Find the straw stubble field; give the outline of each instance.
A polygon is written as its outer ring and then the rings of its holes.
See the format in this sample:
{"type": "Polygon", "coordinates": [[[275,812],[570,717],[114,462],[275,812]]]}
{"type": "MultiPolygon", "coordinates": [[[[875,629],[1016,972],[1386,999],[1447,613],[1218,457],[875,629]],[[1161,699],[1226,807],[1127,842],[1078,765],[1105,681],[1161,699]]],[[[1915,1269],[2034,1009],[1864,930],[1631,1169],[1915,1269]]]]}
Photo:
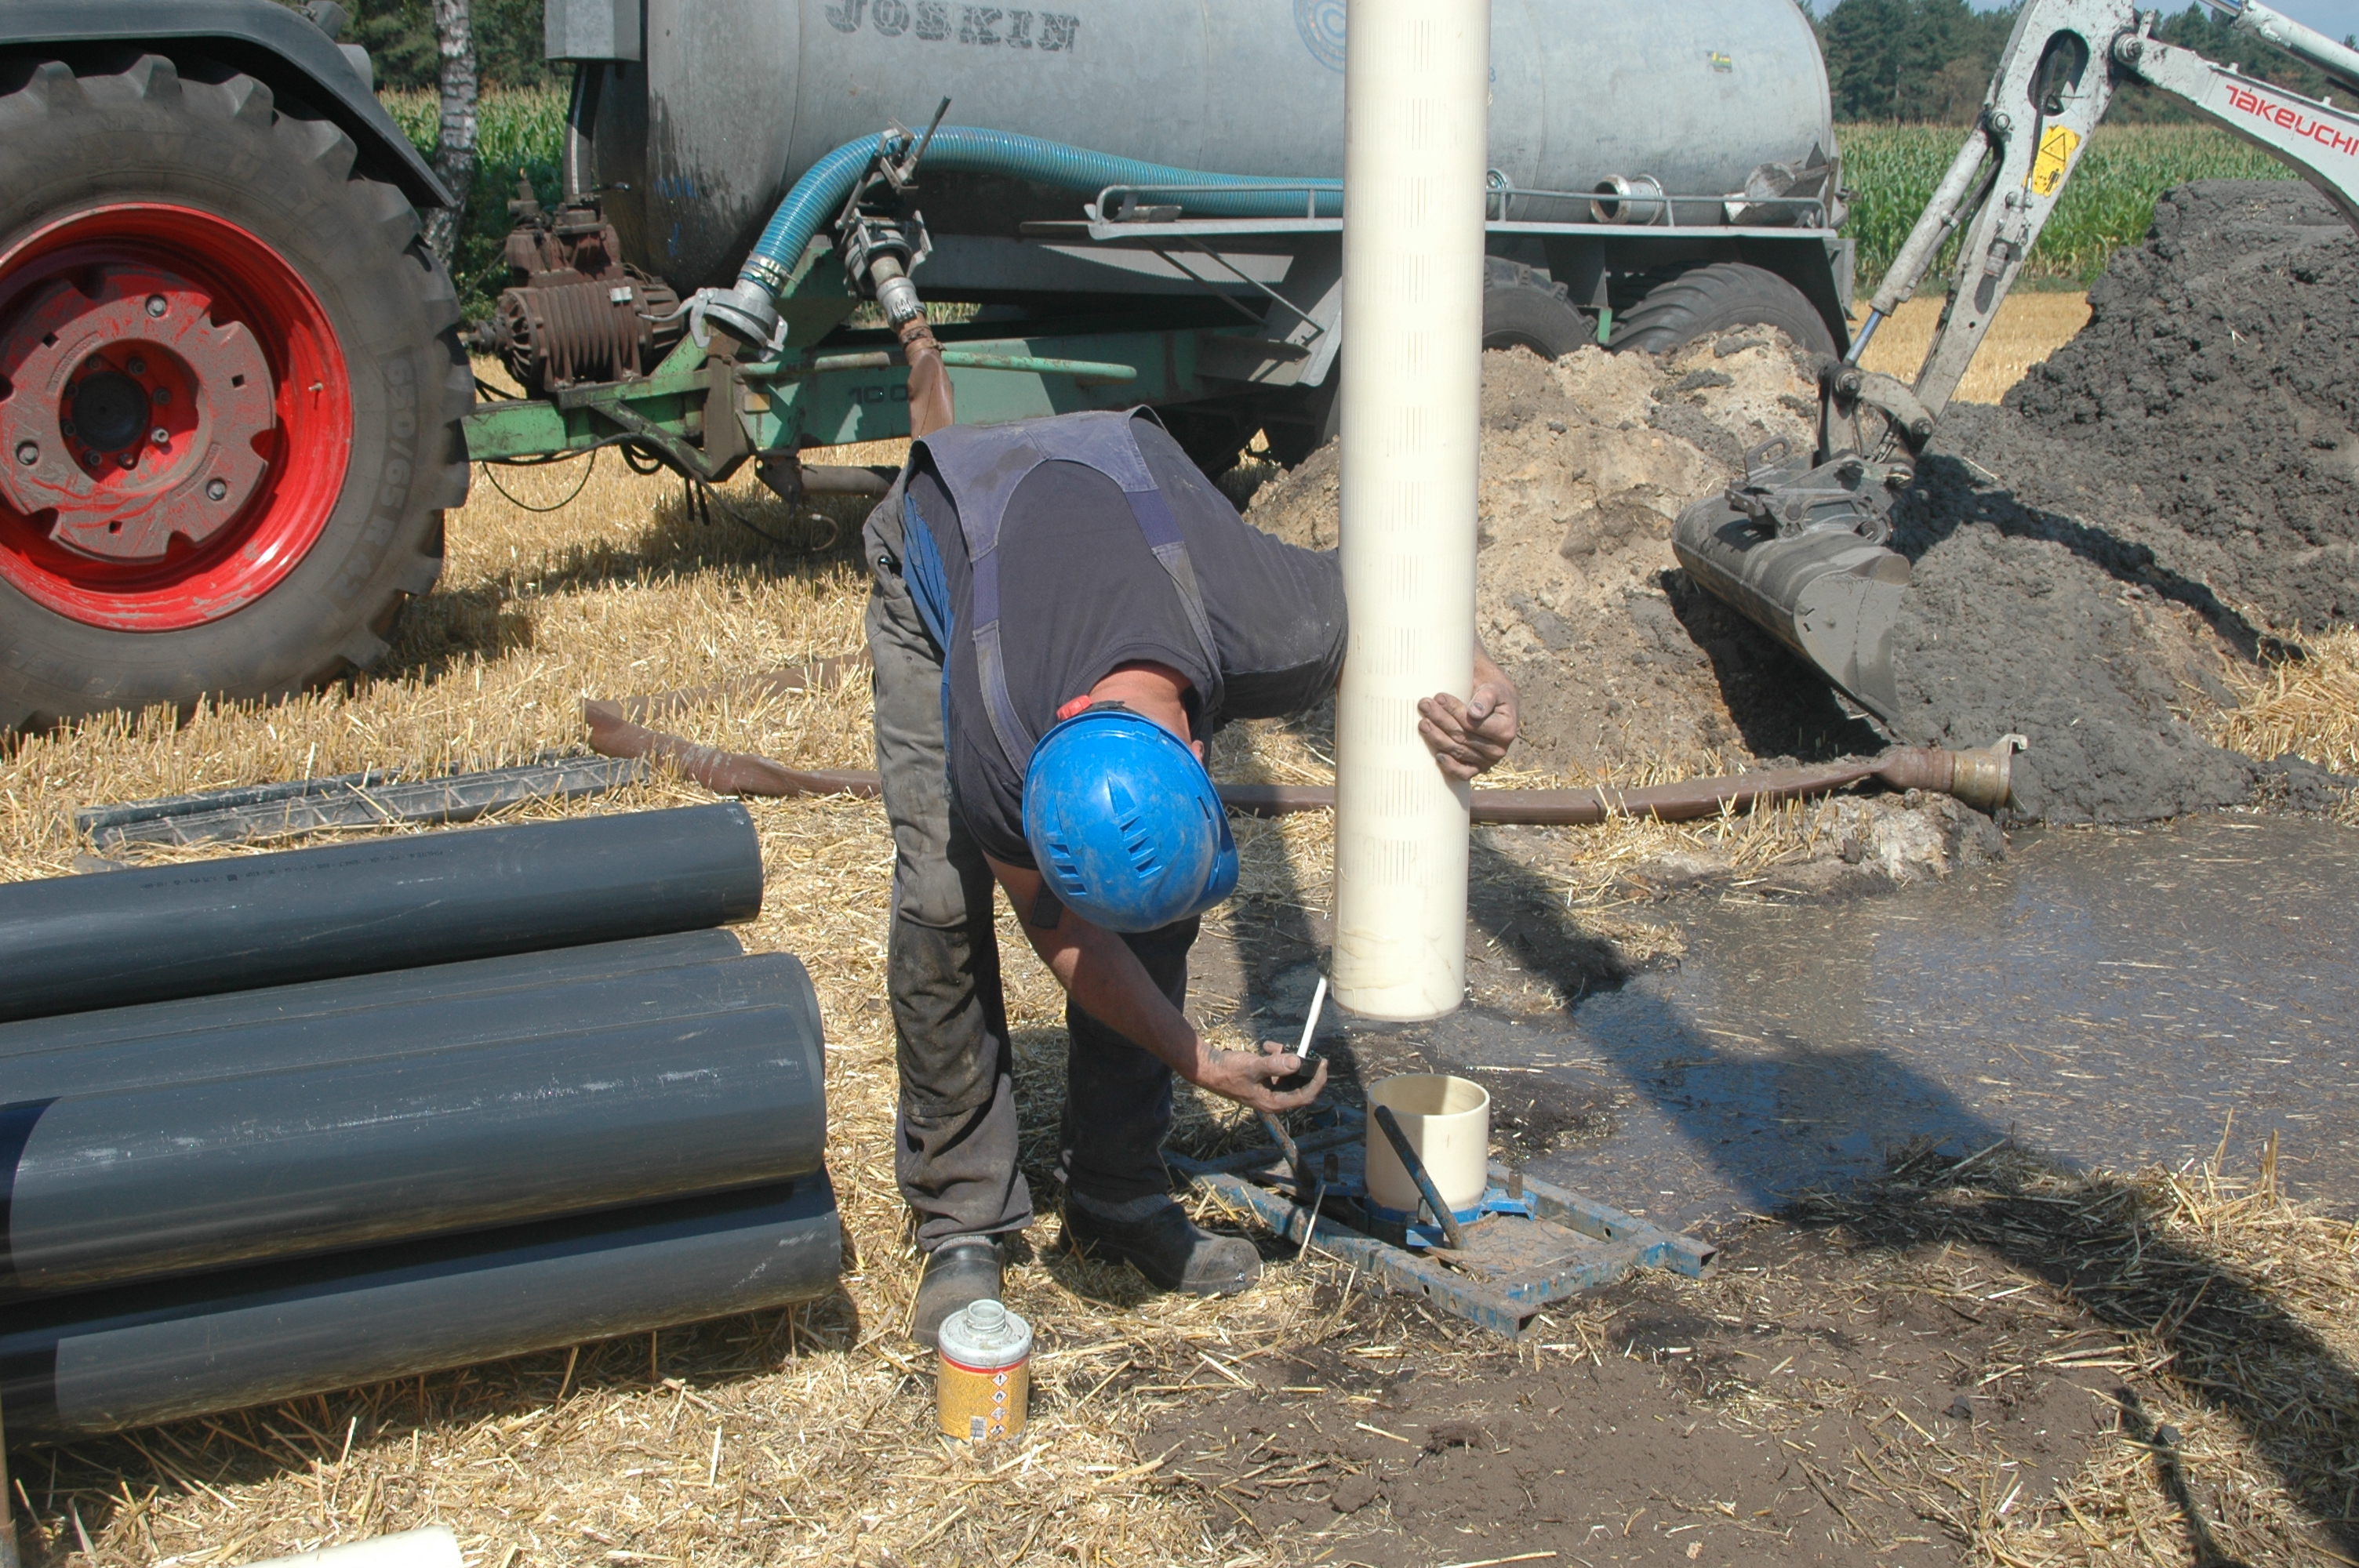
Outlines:
{"type": "MultiPolygon", "coordinates": [[[[2173,1557],[2199,1534],[2256,1561],[2359,1556],[2340,1485],[2359,1474],[2349,1227],[2204,1173],[2072,1182],[2006,1155],[1951,1177],[1936,1170],[1734,1232],[1727,1277],[1704,1288],[1656,1280],[1586,1301],[1514,1349],[1386,1297],[1315,1250],[1299,1260],[1274,1247],[1261,1289],[1235,1303],[1180,1301],[1059,1249],[1051,1217],[1027,1233],[1007,1296],[1041,1331],[1032,1429],[1005,1451],[967,1451],[933,1436],[929,1370],[901,1335],[916,1273],[891,1176],[892,1045],[882,977],[891,847],[876,806],[837,799],[754,802],[768,889],[746,943],[803,957],[829,1022],[830,1162],[848,1233],[842,1289],[815,1303],[14,1456],[37,1563],[226,1564],[435,1520],[458,1530],[473,1564],[687,1563],[1412,1563],[1566,1560],[2125,1563],[2173,1557]],[[1470,1522],[1417,1499],[1451,1465],[1541,1465],[1568,1438],[1519,1402],[1536,1379],[1590,1392],[1572,1409],[1796,1456],[1758,1511],[1741,1513],[1702,1460],[1558,1509],[1470,1522]],[[1882,1325],[1926,1296],[2012,1302],[2038,1332],[1984,1335],[1962,1375],[1969,1403],[2074,1375],[2068,1445],[2027,1489],[2005,1432],[1941,1428],[1924,1378],[1885,1400],[1882,1325]],[[1857,1340],[1811,1382],[1742,1339],[1745,1323],[1771,1314],[1857,1340]],[[1459,1410],[1505,1433],[1488,1457],[1449,1434],[1459,1410]],[[1850,1449],[1805,1453],[1834,1411],[1850,1449]],[[1270,1436],[1299,1416],[1331,1441],[1270,1436]],[[2153,1447],[2153,1422],[2178,1427],[2177,1446],[2153,1447]]],[[[408,617],[390,659],[373,676],[281,704],[103,719],[16,741],[0,761],[0,875],[70,874],[72,806],[310,773],[490,767],[581,743],[580,699],[698,687],[860,646],[864,579],[846,537],[857,513],[795,515],[744,482],[701,524],[669,482],[598,470],[506,472],[451,520],[445,586],[408,617]]],[[[1614,892],[1621,868],[1685,844],[1774,863],[1810,838],[1808,815],[1795,808],[1681,828],[1625,823],[1556,836],[1542,857],[1561,924],[1634,965],[1677,951],[1677,935],[1614,892]]],[[[722,697],[669,721],[702,741],[824,768],[869,764],[863,685],[741,702],[722,697]]],[[[1241,825],[1245,895],[1207,940],[1215,953],[1325,901],[1330,827],[1316,817],[1241,825]]],[[[1035,963],[1008,964],[1030,1173],[1044,1210],[1062,1061],[1060,998],[1035,963]]],[[[1259,726],[1223,741],[1223,773],[1289,781],[1324,777],[1324,758],[1304,733],[1259,726]]],[[[2301,673],[2260,694],[2250,721],[2313,742],[2335,701],[2301,673]]],[[[1504,964],[1484,999],[1522,1009],[1561,1006],[1565,983],[1504,964]]],[[[1185,1096],[1178,1143],[1203,1152],[1241,1136],[1236,1115],[1185,1096]]],[[[701,798],[669,780],[570,810],[614,812],[701,798]]],[[[1230,1045],[1258,1032],[1235,998],[1207,997],[1203,1022],[1230,1045]]]]}

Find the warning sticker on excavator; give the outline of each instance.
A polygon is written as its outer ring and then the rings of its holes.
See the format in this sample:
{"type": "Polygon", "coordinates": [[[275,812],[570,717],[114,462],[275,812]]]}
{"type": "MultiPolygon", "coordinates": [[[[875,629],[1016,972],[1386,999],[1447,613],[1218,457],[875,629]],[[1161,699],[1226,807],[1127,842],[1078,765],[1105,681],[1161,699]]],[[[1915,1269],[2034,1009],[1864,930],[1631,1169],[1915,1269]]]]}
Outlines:
{"type": "Polygon", "coordinates": [[[2048,130],[2039,142],[2028,181],[2032,192],[2042,197],[2053,196],[2065,177],[2082,138],[2074,132],[2061,125],[2048,130]]]}

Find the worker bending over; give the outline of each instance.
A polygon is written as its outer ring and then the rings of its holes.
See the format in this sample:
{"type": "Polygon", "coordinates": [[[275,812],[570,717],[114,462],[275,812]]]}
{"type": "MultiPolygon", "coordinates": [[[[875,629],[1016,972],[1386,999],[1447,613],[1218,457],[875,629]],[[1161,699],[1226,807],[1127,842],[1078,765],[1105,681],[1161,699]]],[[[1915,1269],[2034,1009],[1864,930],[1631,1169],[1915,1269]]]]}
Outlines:
{"type": "MultiPolygon", "coordinates": [[[[912,1331],[929,1346],[944,1316],[1000,1290],[1000,1237],[1029,1224],[991,888],[1004,887],[1032,945],[1069,995],[1067,1095],[1056,1161],[1067,1240],[1094,1258],[1130,1262],[1158,1286],[1209,1294],[1245,1290],[1260,1274],[1254,1246],[1198,1229],[1172,1196],[1159,1148],[1172,1122],[1172,1075],[1255,1109],[1283,1113],[1316,1098],[1327,1069],[1290,1092],[1275,1086],[1303,1065],[1279,1044],[1233,1054],[1212,1047],[1183,1015],[1188,957],[1202,914],[1234,888],[1237,854],[1204,760],[1205,741],[1224,720],[1310,711],[1335,687],[1346,650],[1345,605],[1337,557],[1290,546],[1246,524],[1151,415],[1091,412],[994,427],[949,427],[915,442],[902,477],[866,523],[876,754],[897,850],[887,967],[900,1076],[895,1170],[926,1259],[912,1331]]],[[[1423,702],[1421,731],[1445,773],[1463,780],[1500,761],[1516,732],[1515,689],[1478,647],[1471,700],[1442,695],[1423,702]]]]}

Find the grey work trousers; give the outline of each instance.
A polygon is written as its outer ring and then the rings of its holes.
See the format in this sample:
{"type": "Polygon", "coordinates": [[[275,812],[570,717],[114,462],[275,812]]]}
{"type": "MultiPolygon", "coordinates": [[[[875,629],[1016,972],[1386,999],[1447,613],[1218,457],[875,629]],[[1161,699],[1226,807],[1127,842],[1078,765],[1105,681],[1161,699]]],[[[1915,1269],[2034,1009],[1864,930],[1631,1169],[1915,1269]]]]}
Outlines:
{"type": "MultiPolygon", "coordinates": [[[[994,876],[951,799],[943,726],[943,654],[927,632],[903,577],[901,491],[898,484],[866,521],[863,551],[873,579],[865,627],[873,660],[875,753],[896,851],[887,970],[900,1089],[896,1129],[896,1181],[917,1219],[918,1245],[928,1252],[951,1238],[1021,1229],[1033,1217],[1030,1193],[1019,1168],[1013,1064],[994,921],[994,876]]],[[[1095,1205],[1119,1205],[1169,1189],[1159,1149],[1172,1123],[1171,1072],[1158,1058],[1069,1003],[1067,1089],[1056,1171],[1071,1192],[1095,1205]]],[[[1174,1007],[1184,1006],[1188,955],[1200,928],[1194,918],[1125,940],[1174,1007]]]]}

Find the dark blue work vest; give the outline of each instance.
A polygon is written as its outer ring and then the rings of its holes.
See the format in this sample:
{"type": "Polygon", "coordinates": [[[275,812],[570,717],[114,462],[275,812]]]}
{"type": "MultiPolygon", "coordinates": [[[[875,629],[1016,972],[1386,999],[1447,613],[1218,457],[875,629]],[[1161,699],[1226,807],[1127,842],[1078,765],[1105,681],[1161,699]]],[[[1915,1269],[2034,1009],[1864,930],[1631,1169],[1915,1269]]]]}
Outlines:
{"type": "MultiPolygon", "coordinates": [[[[1009,691],[1001,645],[998,546],[1006,510],[1016,488],[1038,466],[1049,461],[1079,462],[1118,484],[1154,555],[1171,579],[1211,671],[1222,668],[1201,589],[1173,512],[1149,470],[1133,431],[1132,419],[1155,417],[1145,407],[1065,415],[988,427],[952,426],[912,444],[908,472],[924,453],[957,510],[972,568],[971,629],[985,708],[1002,752],[1019,775],[1025,773],[1036,740],[1018,715],[1009,691]]],[[[922,618],[945,656],[944,704],[947,732],[949,646],[957,631],[945,573],[932,535],[904,486],[904,575],[922,618]]]]}

